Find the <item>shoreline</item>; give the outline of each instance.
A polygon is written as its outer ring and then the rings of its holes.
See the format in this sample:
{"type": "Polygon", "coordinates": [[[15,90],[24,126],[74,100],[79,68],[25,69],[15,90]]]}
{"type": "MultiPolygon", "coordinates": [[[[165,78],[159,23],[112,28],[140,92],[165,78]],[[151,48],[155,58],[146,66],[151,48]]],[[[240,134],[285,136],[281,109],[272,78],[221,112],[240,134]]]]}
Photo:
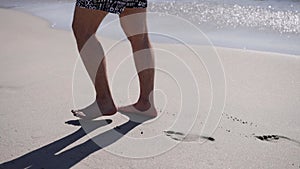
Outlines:
{"type": "MultiPolygon", "coordinates": [[[[247,52],[253,52],[269,54],[282,55],[284,55],[290,57],[300,57],[300,52],[299,55],[297,54],[283,53],[279,52],[267,51],[263,50],[245,49],[235,48],[223,46],[219,46],[213,45],[213,48],[218,48],[228,50],[242,51],[247,52]]],[[[20,10],[13,8],[4,8],[0,7],[0,9],[5,9],[14,11],[22,13],[35,17],[39,18],[43,20],[48,23],[48,27],[51,29],[61,31],[72,32],[69,30],[59,28],[55,28],[52,22],[40,16],[34,14],[28,11],[20,10]]],[[[157,42],[157,41],[153,43],[166,44],[170,44],[167,42],[157,42]]],[[[114,41],[117,39],[106,37],[103,38],[114,41]]],[[[200,46],[197,44],[188,44],[186,45],[196,46],[200,46]]],[[[102,36],[98,34],[97,32],[97,36],[102,36]]],[[[205,45],[199,45],[202,46],[207,46],[205,45]]]]}
{"type": "MultiPolygon", "coordinates": [[[[300,52],[297,47],[297,39],[299,35],[281,35],[276,38],[274,38],[272,33],[264,32],[266,33],[257,31],[256,33],[247,35],[246,36],[248,27],[241,30],[236,30],[232,28],[232,30],[238,32],[237,34],[227,30],[224,33],[220,32],[214,32],[210,33],[208,32],[204,32],[202,29],[198,28],[209,37],[209,38],[213,43],[215,47],[230,48],[240,50],[253,51],[270,52],[274,53],[287,54],[296,56],[300,56],[300,52]],[[246,37],[250,38],[247,40],[245,40],[246,37]],[[260,37],[260,39],[256,40],[257,37],[260,37]],[[274,47],[275,44],[278,47],[274,47]],[[264,40],[262,42],[259,40],[264,40]],[[291,46],[289,45],[294,44],[291,46]]],[[[65,27],[64,25],[66,19],[62,20],[53,21],[54,15],[53,13],[47,14],[39,14],[33,11],[29,11],[26,7],[24,8],[9,8],[12,10],[20,11],[40,18],[47,21],[49,23],[49,27],[53,29],[71,31],[70,26],[65,27]]],[[[101,34],[100,36],[116,40],[124,36],[118,25],[114,25],[113,29],[104,33],[98,30],[97,34],[101,34]]],[[[207,42],[200,40],[198,43],[193,36],[189,35],[185,38],[185,42],[191,45],[200,45],[207,42]]],[[[166,43],[164,44],[173,43],[177,43],[164,38],[160,37],[153,36],[153,42],[158,43],[166,43]]],[[[111,19],[115,19],[117,16],[110,15],[105,19],[103,24],[107,24],[111,19]]],[[[73,3],[63,1],[59,3],[69,7],[74,4],[73,3]]],[[[147,24],[151,29],[155,30],[158,25],[154,24],[147,24]]],[[[71,13],[68,13],[69,17],[67,18],[71,17],[71,13]]],[[[174,34],[178,33],[180,34],[182,32],[174,32],[174,34]]],[[[168,31],[166,30],[163,27],[163,31],[168,31]]],[[[71,22],[69,18],[67,22],[71,22]]],[[[67,23],[69,25],[72,23],[67,23]]]]}

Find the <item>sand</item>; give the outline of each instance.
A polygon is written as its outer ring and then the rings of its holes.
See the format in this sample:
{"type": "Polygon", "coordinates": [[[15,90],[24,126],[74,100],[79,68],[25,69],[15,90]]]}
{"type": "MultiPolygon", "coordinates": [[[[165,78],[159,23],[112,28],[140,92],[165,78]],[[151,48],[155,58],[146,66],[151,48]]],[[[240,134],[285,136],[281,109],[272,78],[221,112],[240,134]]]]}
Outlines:
{"type": "MultiPolygon", "coordinates": [[[[75,40],[71,32],[51,29],[46,21],[27,14],[11,10],[1,9],[0,72],[1,126],[0,143],[0,168],[142,168],[300,168],[299,156],[300,152],[300,56],[223,48],[217,48],[224,70],[226,81],[226,100],[220,123],[209,140],[202,144],[196,141],[206,141],[200,134],[206,116],[210,106],[211,93],[209,79],[204,67],[189,60],[190,68],[197,73],[198,90],[201,95],[199,109],[199,115],[194,117],[190,111],[186,111],[181,114],[177,112],[179,102],[176,98],[176,87],[172,83],[165,85],[171,80],[158,73],[157,84],[170,93],[174,93],[158,119],[148,123],[134,127],[134,123],[128,124],[125,116],[118,113],[112,117],[103,117],[89,125],[90,130],[96,130],[88,136],[80,126],[86,124],[75,120],[69,110],[87,104],[93,99],[93,93],[80,66],[75,69],[75,93],[72,93],[72,82],[74,69],[78,56],[75,40]],[[134,142],[127,142],[126,137],[115,137],[114,142],[104,142],[112,133],[112,129],[117,126],[121,126],[120,130],[127,136],[138,138],[160,135],[163,141],[150,145],[135,144],[134,142]],[[188,134],[181,128],[187,128],[185,123],[170,127],[175,120],[182,115],[188,120],[195,120],[195,124],[188,134]],[[124,155],[138,152],[145,154],[151,154],[151,150],[162,150],[163,153],[152,157],[138,159],[125,157],[124,155]],[[101,148],[92,141],[91,136],[94,140],[108,143],[101,148]],[[165,151],[166,143],[177,145],[170,150],[165,151]],[[73,95],[83,90],[79,97],[73,100],[73,95]]],[[[128,70],[124,75],[114,79],[115,66],[119,65],[124,56],[130,55],[129,42],[122,42],[118,48],[110,54],[116,57],[109,58],[108,72],[114,98],[117,105],[127,105],[130,101],[122,87],[126,87],[126,78],[134,72],[133,63],[129,64],[119,71],[128,70]]],[[[182,56],[186,54],[183,46],[168,44],[152,44],[156,48],[167,49],[182,56]]],[[[203,55],[209,56],[209,48],[201,46],[193,46],[194,49],[201,51],[203,55]]],[[[112,40],[99,37],[105,49],[115,42],[112,40]]],[[[132,93],[129,98],[134,99],[137,95],[136,84],[129,89],[132,93]]],[[[161,57],[161,63],[165,63],[164,55],[167,59],[169,54],[157,51],[156,55],[161,57]]],[[[158,106],[161,110],[163,106],[158,99],[158,106]]],[[[190,103],[194,102],[196,98],[191,98],[190,103]]],[[[180,78],[185,74],[176,74],[180,78]]],[[[192,87],[187,92],[193,92],[192,87]]]]}

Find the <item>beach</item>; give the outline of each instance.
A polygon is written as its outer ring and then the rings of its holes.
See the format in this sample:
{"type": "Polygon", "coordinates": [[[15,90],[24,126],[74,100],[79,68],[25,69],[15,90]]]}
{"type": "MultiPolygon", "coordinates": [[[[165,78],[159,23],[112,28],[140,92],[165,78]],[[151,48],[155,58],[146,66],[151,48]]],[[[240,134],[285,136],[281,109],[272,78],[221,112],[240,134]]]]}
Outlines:
{"type": "MultiPolygon", "coordinates": [[[[134,168],[300,168],[299,156],[300,152],[300,56],[296,54],[290,54],[220,47],[213,48],[219,56],[221,68],[224,72],[226,96],[224,102],[224,109],[215,120],[220,120],[211,134],[209,139],[203,137],[201,133],[211,106],[212,92],[209,73],[204,65],[197,64],[191,59],[186,60],[189,69],[197,74],[196,80],[199,98],[190,97],[186,111],[178,112],[177,108],[180,103],[177,99],[169,99],[166,107],[157,103],[161,111],[158,119],[138,126],[127,123],[128,118],[119,113],[111,117],[101,117],[94,122],[88,133],[84,126],[85,122],[80,122],[71,114],[70,110],[88,104],[93,98],[93,92],[84,72],[78,61],[79,55],[77,51],[75,39],[71,31],[52,29],[50,23],[27,13],[9,9],[0,9],[1,29],[0,51],[1,67],[0,93],[1,105],[1,121],[0,168],[134,168]],[[147,145],[128,143],[124,136],[118,137],[113,141],[100,147],[97,142],[105,139],[119,125],[123,134],[134,138],[145,138],[159,135],[163,140],[162,144],[147,145]],[[155,150],[161,150],[155,155],[143,158],[129,157],[132,152],[132,146],[144,155],[155,150]],[[182,116],[188,121],[193,121],[193,125],[187,127],[184,122],[172,127],[172,123],[182,116]],[[197,115],[193,114],[188,105],[199,100],[197,115]],[[171,149],[165,149],[166,144],[175,144],[171,149]],[[132,125],[130,129],[122,129],[127,126],[132,125]],[[78,93],[81,98],[75,97],[78,93]]],[[[113,87],[113,96],[117,105],[129,104],[131,100],[126,97],[124,89],[128,83],[121,77],[113,78],[116,68],[126,56],[130,56],[129,42],[123,40],[110,54],[108,65],[109,80],[113,87]]],[[[160,64],[169,63],[162,59],[173,56],[166,51],[170,51],[181,57],[188,52],[183,44],[161,43],[153,42],[154,48],[165,49],[155,51],[160,64]]],[[[176,85],[163,83],[169,79],[159,72],[156,81],[161,88],[172,94],[177,94],[176,85]]],[[[210,47],[203,45],[189,44],[194,50],[204,56],[214,55],[210,47]]],[[[116,43],[116,39],[105,37],[99,36],[105,50],[116,43]]],[[[129,64],[119,70],[128,70],[124,77],[134,74],[133,63],[126,59],[129,64]]],[[[136,86],[129,88],[132,93],[129,98],[134,99],[137,95],[136,86]]],[[[182,83],[182,88],[193,94],[190,84],[182,83]]],[[[173,74],[177,71],[175,66],[173,74]]],[[[178,75],[179,79],[183,76],[178,75]]]]}

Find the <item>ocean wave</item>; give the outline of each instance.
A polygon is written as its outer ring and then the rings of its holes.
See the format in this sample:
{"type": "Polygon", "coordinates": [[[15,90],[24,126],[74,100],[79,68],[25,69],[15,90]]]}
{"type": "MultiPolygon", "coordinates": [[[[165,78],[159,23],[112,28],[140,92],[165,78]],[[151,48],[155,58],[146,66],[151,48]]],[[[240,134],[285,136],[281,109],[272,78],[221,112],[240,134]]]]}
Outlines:
{"type": "Polygon", "coordinates": [[[256,28],[260,30],[275,31],[282,33],[289,33],[300,34],[300,13],[296,10],[276,10],[270,5],[266,7],[255,6],[251,5],[245,5],[233,4],[235,5],[217,3],[207,2],[185,2],[171,1],[163,2],[155,2],[149,3],[149,10],[152,12],[160,12],[165,14],[169,14],[182,17],[200,26],[208,23],[212,25],[217,29],[220,29],[226,27],[236,28],[237,27],[243,27],[256,28]]]}

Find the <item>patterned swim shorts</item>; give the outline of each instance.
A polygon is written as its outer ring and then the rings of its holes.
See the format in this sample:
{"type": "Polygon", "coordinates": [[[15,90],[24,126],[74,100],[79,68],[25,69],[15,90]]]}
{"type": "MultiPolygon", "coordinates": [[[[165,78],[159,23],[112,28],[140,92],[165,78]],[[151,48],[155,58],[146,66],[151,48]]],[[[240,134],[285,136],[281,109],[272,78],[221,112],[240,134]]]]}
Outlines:
{"type": "Polygon", "coordinates": [[[76,0],[76,6],[85,8],[89,9],[93,9],[100,10],[112,13],[119,14],[126,8],[146,8],[147,6],[147,0],[76,0]]]}

